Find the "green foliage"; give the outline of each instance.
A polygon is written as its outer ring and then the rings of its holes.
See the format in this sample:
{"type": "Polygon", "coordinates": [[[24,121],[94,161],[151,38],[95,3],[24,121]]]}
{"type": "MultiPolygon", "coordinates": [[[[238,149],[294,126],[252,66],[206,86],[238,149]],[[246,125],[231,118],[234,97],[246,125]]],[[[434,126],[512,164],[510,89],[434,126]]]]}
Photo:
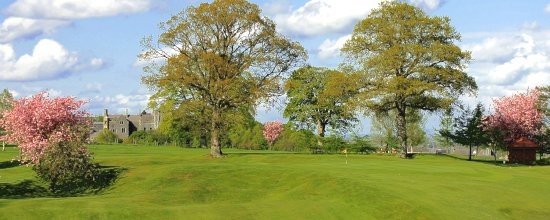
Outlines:
{"type": "Polygon", "coordinates": [[[331,135],[322,139],[323,143],[322,147],[321,148],[327,153],[338,153],[348,148],[348,144],[346,140],[342,137],[338,135],[333,134],[331,135]]]}
{"type": "Polygon", "coordinates": [[[188,103],[205,108],[203,115],[208,115],[209,124],[208,129],[211,141],[211,157],[221,157],[221,140],[224,134],[224,124],[228,119],[230,112],[243,107],[251,109],[261,102],[271,98],[280,93],[280,82],[284,73],[304,62],[308,55],[300,44],[277,33],[275,23],[262,15],[259,7],[245,0],[216,0],[210,3],[203,3],[196,7],[191,6],[159,25],[161,33],[155,43],[152,37],[145,38],[142,42],[144,49],[139,58],[150,62],[144,69],[145,74],[141,81],[156,93],[150,98],[154,102],[160,100],[173,106],[172,111],[188,103]],[[159,57],[166,62],[158,62],[159,57]]]}
{"type": "Polygon", "coordinates": [[[288,151],[307,151],[311,148],[317,145],[317,139],[315,135],[309,130],[305,129],[295,129],[292,124],[287,124],[284,129],[282,133],[272,147],[273,150],[288,151]]]}
{"type": "Polygon", "coordinates": [[[460,34],[451,26],[449,17],[431,17],[419,8],[399,1],[384,1],[363,20],[356,24],[351,39],[346,42],[342,49],[346,60],[342,65],[345,70],[356,72],[361,76],[361,91],[357,98],[357,105],[377,113],[396,110],[395,120],[397,125],[397,134],[403,147],[408,146],[407,121],[409,109],[416,110],[435,111],[447,108],[461,95],[474,92],[478,89],[474,79],[465,72],[467,62],[471,59],[469,52],[461,50],[454,42],[460,40],[460,34]]]}
{"type": "Polygon", "coordinates": [[[95,180],[98,175],[98,166],[92,162],[92,159],[90,154],[86,152],[86,148],[79,142],[58,142],[48,147],[44,156],[39,163],[34,165],[33,169],[37,174],[38,177],[49,184],[49,187],[52,192],[59,195],[69,195],[84,192],[95,180]]]}
{"type": "Polygon", "coordinates": [[[536,88],[540,90],[539,100],[538,101],[537,106],[540,112],[542,112],[545,116],[545,121],[547,126],[550,126],[550,85],[547,86],[536,88]]]}
{"type": "Polygon", "coordinates": [[[469,160],[471,160],[472,146],[480,146],[488,143],[490,139],[489,138],[487,133],[484,129],[483,122],[483,115],[484,109],[481,104],[477,104],[475,109],[471,110],[469,109],[462,109],[462,112],[460,116],[454,119],[453,127],[454,127],[453,131],[445,130],[440,131],[440,134],[444,137],[450,138],[453,142],[464,145],[470,147],[469,160]]]}
{"type": "Polygon", "coordinates": [[[445,110],[443,114],[440,118],[440,126],[438,131],[434,136],[435,141],[438,146],[445,147],[451,147],[453,144],[452,140],[447,136],[440,135],[442,134],[440,133],[452,133],[453,129],[453,113],[452,108],[448,108],[450,109],[445,110]]]}
{"type": "Polygon", "coordinates": [[[232,147],[234,148],[254,150],[267,149],[267,142],[263,136],[262,131],[263,125],[260,123],[255,121],[253,117],[250,118],[253,119],[246,122],[237,124],[229,130],[228,138],[232,147]]]}
{"type": "MultiPolygon", "coordinates": [[[[0,118],[2,118],[3,112],[7,110],[11,109],[12,104],[11,103],[13,100],[13,95],[6,89],[4,89],[0,95],[0,118]]],[[[4,135],[5,133],[5,129],[1,127],[0,128],[0,136],[4,135]]],[[[3,140],[2,143],[2,150],[6,149],[5,148],[5,144],[6,144],[3,140]]]]}
{"type": "Polygon", "coordinates": [[[0,94],[0,116],[2,115],[1,113],[6,110],[8,110],[10,109],[12,104],[11,103],[13,100],[14,99],[12,94],[6,89],[4,89],[0,94]]]}
{"type": "Polygon", "coordinates": [[[353,123],[357,121],[354,110],[345,105],[356,92],[355,84],[356,82],[341,72],[319,67],[307,66],[294,71],[286,82],[285,87],[286,93],[289,101],[285,108],[283,115],[292,122],[302,125],[308,128],[317,127],[317,136],[324,137],[327,125],[334,130],[345,129],[353,123]]]}
{"type": "Polygon", "coordinates": [[[131,144],[142,144],[161,145],[166,144],[170,142],[170,138],[166,135],[159,131],[155,130],[149,130],[147,131],[136,131],[132,133],[129,137],[124,140],[124,143],[131,144]]]}
{"type": "Polygon", "coordinates": [[[370,142],[370,137],[368,136],[363,136],[353,135],[350,142],[349,142],[347,146],[350,151],[363,154],[367,154],[376,152],[376,147],[373,146],[370,142]]]}
{"type": "Polygon", "coordinates": [[[112,131],[108,129],[103,129],[94,137],[93,142],[96,143],[101,144],[105,144],[120,143],[121,141],[116,134],[112,131]]]}
{"type": "MultiPolygon", "coordinates": [[[[381,147],[388,152],[399,147],[399,138],[397,134],[398,126],[395,121],[396,115],[396,111],[390,111],[386,112],[381,112],[377,114],[372,118],[371,137],[369,138],[377,147],[381,147]]],[[[423,128],[425,121],[420,111],[409,109],[408,114],[406,128],[408,134],[407,141],[411,146],[417,146],[426,142],[426,134],[423,128]]]]}

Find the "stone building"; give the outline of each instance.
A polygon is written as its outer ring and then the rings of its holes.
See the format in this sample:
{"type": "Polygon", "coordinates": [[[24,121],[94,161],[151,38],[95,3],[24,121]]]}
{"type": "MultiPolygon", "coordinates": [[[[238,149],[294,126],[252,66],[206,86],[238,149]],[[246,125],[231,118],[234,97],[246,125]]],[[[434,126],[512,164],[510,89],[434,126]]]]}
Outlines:
{"type": "Polygon", "coordinates": [[[95,122],[93,126],[94,133],[102,130],[100,129],[107,129],[113,132],[117,135],[119,139],[124,139],[131,135],[133,132],[141,130],[146,131],[151,130],[155,130],[158,128],[160,121],[160,113],[157,111],[153,111],[152,113],[148,113],[144,111],[138,115],[131,115],[127,114],[121,115],[109,115],[106,108],[103,115],[103,122],[95,122]]]}

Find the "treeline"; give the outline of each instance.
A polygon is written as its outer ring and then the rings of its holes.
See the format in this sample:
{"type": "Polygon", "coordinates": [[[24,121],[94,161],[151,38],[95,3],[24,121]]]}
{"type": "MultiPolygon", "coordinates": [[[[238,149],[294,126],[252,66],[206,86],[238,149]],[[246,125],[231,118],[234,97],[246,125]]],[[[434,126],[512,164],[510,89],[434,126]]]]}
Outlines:
{"type": "MultiPolygon", "coordinates": [[[[271,147],[263,136],[263,124],[257,121],[249,114],[245,122],[233,124],[222,136],[222,144],[228,148],[244,149],[251,150],[266,150],[321,153],[337,153],[347,150],[348,152],[365,153],[370,153],[374,152],[376,148],[371,144],[368,136],[363,136],[353,135],[349,138],[345,138],[341,135],[334,134],[320,139],[311,131],[290,123],[285,124],[282,132],[271,147]]],[[[158,146],[165,145],[192,148],[205,148],[209,147],[210,139],[208,132],[202,133],[195,132],[191,127],[198,128],[197,126],[185,125],[195,121],[184,121],[178,120],[178,126],[165,127],[161,130],[135,131],[127,139],[120,139],[112,131],[105,129],[100,132],[93,138],[92,142],[98,144],[116,144],[114,143],[149,145],[158,146]]],[[[164,120],[164,124],[173,122],[164,120]]]]}

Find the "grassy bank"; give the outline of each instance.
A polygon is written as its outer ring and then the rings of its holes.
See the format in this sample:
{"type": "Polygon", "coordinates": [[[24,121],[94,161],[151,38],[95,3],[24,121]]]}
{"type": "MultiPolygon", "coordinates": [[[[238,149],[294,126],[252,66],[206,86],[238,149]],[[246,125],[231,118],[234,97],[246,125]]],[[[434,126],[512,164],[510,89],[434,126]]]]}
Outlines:
{"type": "MultiPolygon", "coordinates": [[[[480,162],[470,162],[446,156],[418,156],[412,160],[399,159],[393,156],[361,155],[350,155],[346,158],[342,155],[317,155],[256,151],[226,150],[227,157],[220,159],[210,159],[206,149],[185,149],[173,147],[160,147],[109,145],[103,146],[91,146],[96,161],[105,166],[119,167],[126,169],[117,181],[109,188],[95,195],[64,198],[56,198],[30,193],[19,198],[0,198],[0,219],[329,219],[542,219],[547,219],[550,214],[550,167],[501,166],[480,162]]],[[[23,166],[12,166],[8,161],[17,155],[13,148],[0,153],[0,184],[11,187],[21,185],[21,191],[26,187],[20,183],[26,181],[31,189],[37,183],[31,168],[23,166]]]]}

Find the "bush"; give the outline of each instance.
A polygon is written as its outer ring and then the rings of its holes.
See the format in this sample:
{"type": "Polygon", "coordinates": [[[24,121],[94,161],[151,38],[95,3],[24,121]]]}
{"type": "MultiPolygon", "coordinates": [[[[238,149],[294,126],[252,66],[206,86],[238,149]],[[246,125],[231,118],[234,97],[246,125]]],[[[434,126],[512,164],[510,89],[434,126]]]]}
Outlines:
{"type": "Polygon", "coordinates": [[[34,165],[33,169],[37,174],[39,178],[48,183],[51,191],[56,194],[67,195],[84,192],[91,184],[93,184],[98,173],[98,166],[92,162],[91,156],[83,145],[77,142],[62,142],[51,145],[45,152],[44,157],[40,159],[39,163],[34,165]]]}
{"type": "Polygon", "coordinates": [[[103,144],[120,143],[120,139],[118,137],[115,133],[108,129],[103,129],[103,130],[99,132],[95,138],[92,141],[98,144],[103,144]]]}
{"type": "Polygon", "coordinates": [[[292,151],[308,151],[312,147],[317,146],[317,140],[315,136],[311,131],[303,129],[301,130],[296,130],[291,127],[293,126],[285,126],[284,130],[280,136],[275,142],[272,148],[273,150],[292,151]]]}
{"type": "Polygon", "coordinates": [[[353,135],[351,141],[348,145],[349,149],[354,152],[363,154],[367,154],[376,152],[377,149],[370,143],[369,138],[368,136],[363,136],[353,135]]]}
{"type": "Polygon", "coordinates": [[[333,135],[328,136],[330,137],[325,137],[323,140],[323,144],[322,149],[326,151],[324,152],[331,153],[337,153],[343,150],[348,148],[348,144],[341,136],[333,135]]]}
{"type": "Polygon", "coordinates": [[[161,145],[170,142],[170,140],[168,136],[156,130],[150,130],[148,131],[136,131],[132,133],[129,137],[124,140],[124,143],[131,144],[150,144],[161,145]]]}

